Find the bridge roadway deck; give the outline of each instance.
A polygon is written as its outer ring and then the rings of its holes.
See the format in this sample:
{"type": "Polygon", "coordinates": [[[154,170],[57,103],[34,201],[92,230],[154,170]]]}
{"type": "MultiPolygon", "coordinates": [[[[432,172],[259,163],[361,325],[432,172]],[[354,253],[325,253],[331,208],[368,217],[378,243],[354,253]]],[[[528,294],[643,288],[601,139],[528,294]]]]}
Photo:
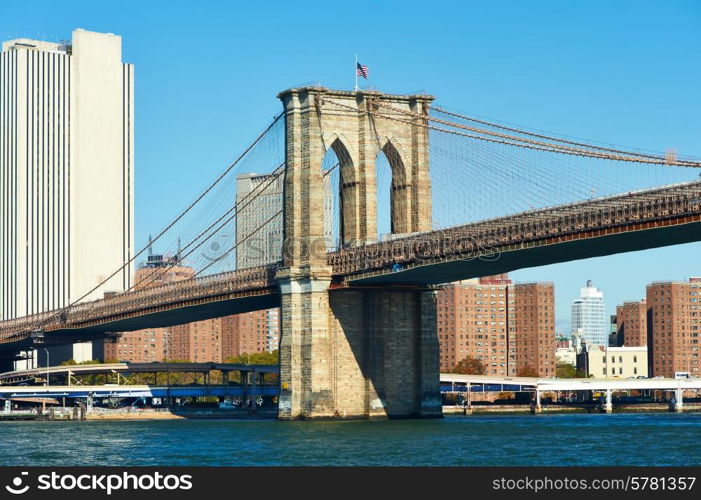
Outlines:
{"type": "Polygon", "coordinates": [[[701,180],[530,211],[349,249],[329,254],[329,261],[335,274],[342,275],[345,284],[386,285],[394,283],[436,284],[512,271],[518,269],[692,242],[701,240],[701,180]]]}
{"type": "Polygon", "coordinates": [[[701,390],[701,379],[697,378],[688,379],[684,378],[675,379],[667,378],[635,379],[552,379],[521,377],[499,377],[478,375],[440,374],[440,380],[442,388],[448,385],[455,384],[456,390],[460,392],[468,383],[472,386],[490,386],[495,392],[502,391],[529,390],[542,392],[555,391],[575,391],[638,390],[701,390]],[[514,389],[518,387],[522,389],[514,389]]]}
{"type": "MultiPolygon", "coordinates": [[[[527,212],[401,238],[386,242],[345,249],[329,254],[328,260],[333,270],[335,286],[386,286],[394,284],[428,285],[505,272],[523,268],[701,240],[701,181],[696,181],[527,212]]],[[[107,332],[122,332],[154,327],[165,327],[204,319],[279,306],[280,300],[275,274],[281,264],[277,263],[140,290],[74,306],[66,313],[51,312],[0,322],[0,351],[16,352],[32,344],[32,330],[39,329],[47,333],[44,341],[67,343],[92,339],[107,332]]]]}

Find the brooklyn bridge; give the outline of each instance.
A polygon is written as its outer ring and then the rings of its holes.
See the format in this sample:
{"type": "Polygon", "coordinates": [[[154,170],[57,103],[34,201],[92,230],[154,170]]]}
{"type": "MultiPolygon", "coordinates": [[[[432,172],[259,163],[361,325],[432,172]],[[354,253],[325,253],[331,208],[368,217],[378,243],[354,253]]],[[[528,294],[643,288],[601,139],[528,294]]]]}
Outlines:
{"type": "MultiPolygon", "coordinates": [[[[662,154],[585,141],[485,120],[434,105],[432,95],[393,95],[372,91],[336,91],[321,87],[293,88],[278,94],[284,109],[244,152],[154,239],[173,248],[178,239],[178,261],[189,259],[198,270],[194,279],[134,289],[98,300],[85,301],[100,285],[66,307],[0,323],[0,352],[8,361],[30,345],[108,339],[121,332],[166,326],[280,306],[282,319],[279,417],[284,419],[437,416],[441,415],[435,285],[530,267],[697,241],[701,240],[701,162],[672,153],[662,154]],[[250,194],[234,203],[232,177],[251,169],[264,179],[250,194]],[[254,230],[232,231],[240,214],[264,203],[274,207],[254,230]],[[245,265],[239,256],[261,245],[272,250],[252,265],[245,265]],[[278,181],[284,186],[279,200],[270,200],[270,187],[278,181]]],[[[124,263],[115,274],[144,256],[146,246],[124,263]]],[[[149,279],[155,284],[168,267],[154,269],[149,279]]]]}

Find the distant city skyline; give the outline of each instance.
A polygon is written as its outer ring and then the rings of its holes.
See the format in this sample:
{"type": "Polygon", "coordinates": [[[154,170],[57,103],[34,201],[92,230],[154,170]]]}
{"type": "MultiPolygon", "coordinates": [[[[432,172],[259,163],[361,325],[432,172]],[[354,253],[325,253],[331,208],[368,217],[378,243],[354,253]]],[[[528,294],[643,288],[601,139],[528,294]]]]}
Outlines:
{"type": "Polygon", "coordinates": [[[572,303],[579,295],[579,288],[590,278],[605,295],[606,313],[607,317],[616,314],[616,306],[625,302],[642,300],[645,296],[647,284],[660,281],[687,281],[690,277],[701,276],[701,265],[692,257],[694,253],[701,254],[701,245],[696,243],[614,255],[509,272],[514,282],[543,281],[552,281],[555,285],[555,305],[556,333],[569,337],[571,328],[570,308],[572,303]],[[628,269],[631,260],[640,266],[640,270],[628,269]]]}
{"type": "MultiPolygon", "coordinates": [[[[401,10],[391,3],[360,1],[353,4],[359,12],[370,10],[375,14],[361,23],[330,22],[346,14],[344,7],[311,2],[307,14],[315,29],[280,43],[280,35],[289,25],[289,12],[260,4],[220,4],[204,10],[169,2],[102,4],[77,0],[70,10],[58,3],[39,0],[30,4],[13,3],[2,6],[2,39],[22,37],[59,41],[78,28],[119,34],[123,40],[123,61],[135,64],[135,175],[136,249],[140,248],[224,168],[282,107],[274,95],[286,88],[308,82],[349,89],[354,85],[354,53],[371,69],[370,85],[387,92],[409,93],[425,89],[456,109],[529,127],[658,151],[674,148],[681,155],[700,156],[701,69],[690,60],[701,45],[701,5],[694,2],[640,5],[638,1],[590,2],[585,5],[554,3],[453,4],[441,24],[422,26],[420,36],[405,27],[414,23],[419,3],[403,3],[401,10]],[[683,78],[664,68],[684,68],[683,78]],[[232,29],[231,20],[247,19],[232,29]],[[154,21],[168,19],[154,31],[154,21]]],[[[607,315],[614,314],[617,304],[645,297],[645,285],[655,281],[682,280],[700,274],[701,242],[510,272],[515,282],[553,281],[558,334],[570,332],[570,304],[588,278],[606,293],[607,315]]]]}

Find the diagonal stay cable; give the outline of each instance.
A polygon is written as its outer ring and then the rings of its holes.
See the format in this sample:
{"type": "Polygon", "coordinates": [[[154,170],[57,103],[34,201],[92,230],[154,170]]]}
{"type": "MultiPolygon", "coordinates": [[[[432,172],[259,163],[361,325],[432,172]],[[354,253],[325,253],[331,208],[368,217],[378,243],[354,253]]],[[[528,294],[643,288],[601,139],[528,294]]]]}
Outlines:
{"type": "MultiPolygon", "coordinates": [[[[193,251],[198,248],[207,241],[236,217],[239,211],[245,208],[256,200],[259,196],[263,195],[264,191],[277,180],[284,171],[284,164],[274,170],[270,175],[270,179],[264,184],[258,186],[243,199],[241,203],[235,204],[186,245],[182,248],[182,252],[186,250],[211,230],[215,225],[219,224],[219,226],[193,249],[193,251]],[[232,215],[222,222],[221,221],[230,214],[232,215]]],[[[170,263],[166,266],[155,268],[155,270],[138,283],[133,284],[127,291],[131,290],[137,285],[143,285],[139,288],[146,288],[166,273],[186,257],[192,254],[191,250],[174,262],[170,263]],[[143,283],[155,274],[159,274],[144,285],[143,283]]]]}
{"type": "MultiPolygon", "coordinates": [[[[280,112],[273,120],[268,127],[256,137],[254,141],[227,167],[224,172],[217,177],[191,204],[163,229],[156,237],[152,239],[152,243],[159,239],[198,204],[244,157],[258,144],[280,119],[285,114],[280,112]]],[[[106,278],[78,298],[70,302],[65,306],[56,310],[53,314],[41,321],[31,327],[31,331],[37,329],[44,325],[48,322],[62,315],[73,306],[83,300],[121,272],[148,249],[149,245],[146,245],[138,252],[106,278]]]]}

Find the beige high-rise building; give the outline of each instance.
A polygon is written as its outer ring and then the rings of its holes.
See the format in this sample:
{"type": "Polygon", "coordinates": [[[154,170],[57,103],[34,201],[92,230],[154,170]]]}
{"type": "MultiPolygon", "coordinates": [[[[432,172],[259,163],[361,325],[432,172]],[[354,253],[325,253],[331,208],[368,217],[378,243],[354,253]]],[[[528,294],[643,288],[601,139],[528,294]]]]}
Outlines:
{"type": "MultiPolygon", "coordinates": [[[[3,42],[0,60],[0,320],[56,309],[79,298],[111,274],[133,255],[134,67],[121,61],[121,36],[74,30],[71,42],[55,43],[20,38],[3,42]]],[[[129,288],[132,270],[128,266],[86,298],[100,298],[105,291],[120,291],[129,288]]]]}
{"type": "Polygon", "coordinates": [[[647,344],[651,351],[650,362],[651,376],[673,377],[678,373],[687,373],[695,378],[701,376],[700,364],[701,312],[701,278],[692,278],[687,282],[658,282],[648,285],[646,289],[646,300],[649,311],[648,330],[651,341],[647,344]]]}
{"type": "Polygon", "coordinates": [[[270,174],[263,175],[255,174],[244,174],[237,177],[236,188],[236,199],[237,215],[235,220],[236,224],[236,265],[238,269],[271,263],[282,260],[283,220],[281,211],[282,204],[284,176],[280,175],[276,178],[270,174]]]}
{"type": "MultiPolygon", "coordinates": [[[[282,260],[283,220],[282,216],[284,176],[280,175],[276,177],[272,174],[251,174],[238,175],[236,186],[236,267],[240,269],[272,263],[282,260]]],[[[333,201],[331,183],[331,176],[326,175],[324,179],[325,194],[324,201],[324,235],[329,249],[334,248],[333,233],[333,201]]]]}

